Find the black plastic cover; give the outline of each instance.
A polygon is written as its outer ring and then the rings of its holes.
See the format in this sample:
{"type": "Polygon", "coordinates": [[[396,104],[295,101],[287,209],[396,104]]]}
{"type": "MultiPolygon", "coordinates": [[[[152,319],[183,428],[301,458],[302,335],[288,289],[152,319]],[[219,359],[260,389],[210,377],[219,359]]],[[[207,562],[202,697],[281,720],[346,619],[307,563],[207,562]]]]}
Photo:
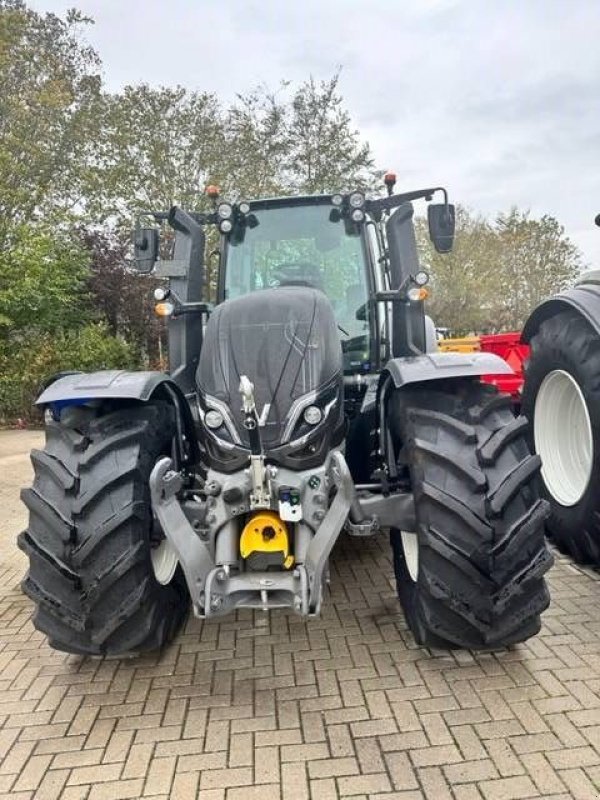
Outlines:
{"type": "MultiPolygon", "coordinates": [[[[197,375],[198,388],[202,397],[210,396],[226,406],[243,447],[249,447],[248,434],[243,424],[242,399],[239,391],[240,377],[244,374],[252,381],[263,446],[268,452],[294,438],[289,424],[298,400],[309,395],[327,395],[340,401],[342,393],[342,351],[333,309],[325,295],[317,289],[301,286],[283,286],[261,290],[221,303],[212,314],[207,325],[197,375]]],[[[330,415],[339,423],[339,413],[330,415]]],[[[302,429],[301,413],[297,422],[302,429]]]]}

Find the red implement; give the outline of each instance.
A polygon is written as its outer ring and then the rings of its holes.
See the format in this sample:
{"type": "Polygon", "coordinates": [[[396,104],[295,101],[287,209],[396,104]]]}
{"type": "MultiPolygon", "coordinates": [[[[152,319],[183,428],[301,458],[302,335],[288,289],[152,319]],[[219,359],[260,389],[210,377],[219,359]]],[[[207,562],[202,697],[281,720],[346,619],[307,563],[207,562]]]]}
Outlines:
{"type": "Polygon", "coordinates": [[[521,343],[521,336],[519,332],[490,335],[483,335],[479,337],[481,351],[493,353],[500,356],[513,368],[515,375],[485,375],[481,377],[483,381],[493,384],[501,391],[511,394],[514,400],[520,401],[521,394],[524,377],[523,372],[524,364],[529,356],[529,345],[521,343]]]}

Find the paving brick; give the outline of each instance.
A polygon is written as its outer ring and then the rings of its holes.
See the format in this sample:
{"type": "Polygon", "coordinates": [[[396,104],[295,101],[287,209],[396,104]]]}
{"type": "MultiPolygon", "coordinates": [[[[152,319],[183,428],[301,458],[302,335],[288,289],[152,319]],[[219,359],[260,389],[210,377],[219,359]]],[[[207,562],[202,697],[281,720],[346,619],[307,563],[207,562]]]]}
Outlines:
{"type": "Polygon", "coordinates": [[[377,738],[363,738],[354,742],[354,747],[361,774],[367,774],[385,771],[385,766],[377,738]]]}
{"type": "Polygon", "coordinates": [[[481,759],[473,761],[463,761],[459,763],[444,766],[443,771],[446,778],[452,784],[471,783],[498,778],[498,772],[494,763],[491,759],[481,759]]]}
{"type": "Polygon", "coordinates": [[[197,793],[200,776],[200,772],[187,773],[178,771],[175,775],[171,791],[171,800],[190,800],[196,797],[197,793]]]}
{"type": "Polygon", "coordinates": [[[13,791],[17,792],[37,789],[42,781],[47,769],[48,769],[52,760],[52,756],[48,755],[38,755],[30,758],[23,769],[17,782],[14,784],[13,791]]]}
{"type": "Polygon", "coordinates": [[[589,746],[569,749],[563,749],[546,753],[546,756],[551,765],[556,769],[564,769],[593,766],[600,764],[600,754],[593,748],[589,746]]]}
{"type": "Polygon", "coordinates": [[[463,760],[460,751],[453,745],[445,745],[441,746],[435,746],[419,749],[410,750],[411,759],[416,767],[439,766],[460,762],[463,760]]]}
{"type": "MultiPolygon", "coordinates": [[[[273,784],[264,784],[260,786],[237,788],[228,788],[226,796],[227,800],[281,800],[281,789],[278,782],[273,784]]],[[[202,794],[200,800],[204,800],[202,794]]]]}
{"type": "Polygon", "coordinates": [[[127,800],[130,798],[140,798],[143,784],[142,779],[135,779],[133,780],[122,780],[93,785],[88,796],[89,800],[127,800]]]}
{"type": "Polygon", "coordinates": [[[504,740],[494,739],[485,742],[485,747],[490,757],[493,761],[499,773],[503,777],[507,777],[524,774],[525,770],[523,764],[515,754],[509,742],[504,740]]]}
{"type": "Polygon", "coordinates": [[[560,778],[567,787],[569,791],[570,797],[574,800],[595,800],[598,796],[598,787],[593,785],[582,769],[567,769],[559,772],[560,778]]]}
{"type": "MultiPolygon", "coordinates": [[[[334,778],[330,778],[328,779],[318,779],[310,781],[310,794],[311,800],[339,800],[339,796],[334,778]]],[[[294,794],[290,794],[289,800],[295,800],[294,794]]],[[[287,795],[284,800],[288,800],[287,795]]]]}
{"type": "Polygon", "coordinates": [[[330,725],[326,727],[326,737],[328,742],[332,757],[337,757],[350,756],[354,755],[354,748],[352,738],[350,734],[350,730],[348,725],[341,724],[339,725],[330,725]]]}
{"type": "Polygon", "coordinates": [[[53,758],[51,764],[52,769],[69,768],[84,766],[89,766],[101,764],[104,753],[103,749],[95,749],[87,750],[88,749],[56,754],[53,758]]]}
{"type": "Polygon", "coordinates": [[[72,770],[67,782],[68,785],[95,784],[112,781],[116,781],[120,776],[122,768],[122,764],[106,764],[100,765],[81,767],[77,767],[72,770]]]}
{"type": "Polygon", "coordinates": [[[359,773],[359,766],[356,758],[334,758],[312,761],[307,763],[310,778],[323,778],[355,775],[359,773]]]}
{"type": "Polygon", "coordinates": [[[281,758],[282,762],[291,761],[309,761],[327,758],[329,757],[328,746],[324,743],[314,743],[316,744],[292,745],[286,745],[281,748],[281,758]]]}
{"type": "Polygon", "coordinates": [[[484,781],[479,784],[479,787],[486,800],[517,800],[517,798],[526,798],[539,796],[539,792],[529,777],[525,776],[520,776],[488,781],[484,781]]]}
{"type": "Polygon", "coordinates": [[[258,749],[255,754],[254,771],[254,782],[258,784],[267,784],[278,783],[280,779],[279,760],[279,752],[278,747],[266,747],[258,749]]]}
{"type": "Polygon", "coordinates": [[[309,800],[310,795],[308,779],[306,772],[306,767],[304,763],[286,763],[281,765],[281,793],[283,800],[309,800]]]}
{"type": "Polygon", "coordinates": [[[420,786],[422,789],[425,797],[430,798],[435,798],[435,800],[453,800],[453,795],[442,770],[438,767],[423,768],[418,770],[418,777],[420,786]]]}
{"type": "Polygon", "coordinates": [[[559,776],[542,753],[531,753],[521,755],[522,762],[527,771],[528,776],[532,779],[541,795],[546,796],[553,794],[564,792],[566,788],[559,776]]]}
{"type": "Polygon", "coordinates": [[[69,769],[51,769],[45,773],[43,778],[36,791],[34,796],[34,800],[61,800],[65,797],[64,790],[65,784],[69,773],[69,769]]]}
{"type": "Polygon", "coordinates": [[[384,759],[395,790],[404,790],[413,789],[418,787],[418,783],[407,754],[403,752],[386,753],[384,759]]]}
{"type": "Polygon", "coordinates": [[[253,782],[253,769],[246,767],[239,767],[241,768],[226,769],[206,770],[201,773],[200,786],[201,794],[205,789],[220,788],[226,788],[238,786],[251,786],[253,782]]]}

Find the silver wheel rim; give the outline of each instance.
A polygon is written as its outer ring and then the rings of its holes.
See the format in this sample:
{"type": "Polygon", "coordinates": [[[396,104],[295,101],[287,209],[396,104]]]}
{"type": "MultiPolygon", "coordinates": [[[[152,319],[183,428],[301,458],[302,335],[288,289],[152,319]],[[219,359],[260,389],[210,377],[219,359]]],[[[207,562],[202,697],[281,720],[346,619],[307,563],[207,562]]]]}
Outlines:
{"type": "Polygon", "coordinates": [[[176,552],[172,545],[167,539],[162,539],[156,548],[151,549],[151,558],[154,575],[157,582],[163,585],[170,583],[175,573],[178,564],[178,560],[176,552]]]}
{"type": "Polygon", "coordinates": [[[418,578],[419,566],[419,556],[418,535],[414,532],[401,531],[401,537],[405,561],[408,573],[412,581],[416,582],[418,578]]]}
{"type": "Polygon", "coordinates": [[[594,451],[592,428],[587,405],[579,384],[571,374],[563,370],[554,370],[547,375],[540,386],[535,404],[534,417],[534,436],[535,448],[542,461],[541,473],[547,490],[559,504],[569,507],[579,502],[588,487],[592,472],[594,451]]]}

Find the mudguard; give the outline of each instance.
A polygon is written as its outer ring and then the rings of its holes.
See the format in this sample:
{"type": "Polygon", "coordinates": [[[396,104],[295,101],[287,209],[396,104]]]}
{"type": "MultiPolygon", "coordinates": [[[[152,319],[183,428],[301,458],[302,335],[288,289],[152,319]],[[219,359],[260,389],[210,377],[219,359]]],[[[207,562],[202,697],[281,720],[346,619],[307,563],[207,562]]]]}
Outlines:
{"type": "Polygon", "coordinates": [[[475,353],[434,352],[436,353],[426,353],[416,357],[396,358],[387,362],[381,377],[383,381],[388,375],[396,388],[415,383],[452,378],[486,375],[491,374],[514,374],[513,369],[499,356],[489,353],[473,352],[475,353]]]}
{"type": "Polygon", "coordinates": [[[186,459],[197,460],[199,456],[198,443],[190,404],[179,386],[165,373],[154,371],[138,371],[134,372],[114,370],[108,370],[89,373],[73,373],[62,376],[48,385],[36,400],[36,405],[50,407],[54,413],[67,406],[74,405],[82,405],[92,400],[113,399],[148,401],[157,390],[162,388],[164,396],[176,409],[177,423],[181,441],[181,449],[186,459]]]}
{"type": "Polygon", "coordinates": [[[541,324],[546,320],[560,313],[571,309],[576,311],[590,323],[596,333],[600,334],[600,285],[597,281],[600,277],[596,270],[581,276],[574,288],[569,289],[562,293],[541,303],[533,312],[525,324],[521,338],[523,342],[528,343],[537,332],[541,324]]]}
{"type": "Polygon", "coordinates": [[[133,399],[147,401],[159,385],[166,383],[177,388],[169,376],[164,373],[153,371],[145,371],[133,372],[114,370],[108,370],[89,373],[75,373],[63,376],[49,385],[36,400],[37,405],[56,403],[72,400],[78,403],[87,400],[109,398],[133,399]]]}

